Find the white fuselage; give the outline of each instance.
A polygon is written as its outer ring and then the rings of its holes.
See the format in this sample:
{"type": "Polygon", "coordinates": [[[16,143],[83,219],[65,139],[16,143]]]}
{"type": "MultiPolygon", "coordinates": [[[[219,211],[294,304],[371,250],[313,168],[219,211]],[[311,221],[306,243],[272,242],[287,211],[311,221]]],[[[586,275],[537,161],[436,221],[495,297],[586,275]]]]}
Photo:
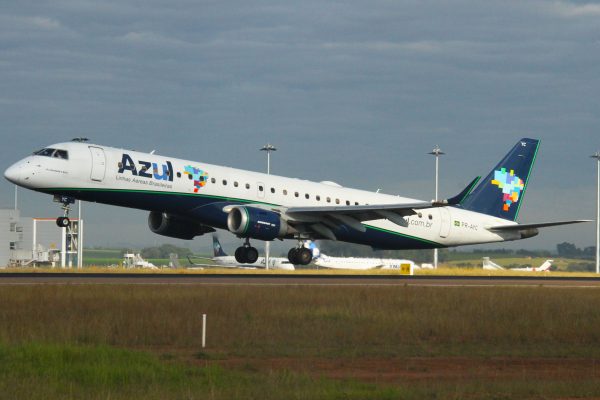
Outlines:
{"type": "Polygon", "coordinates": [[[413,268],[418,268],[412,260],[398,259],[373,258],[353,257],[332,257],[321,253],[321,255],[313,260],[313,263],[320,268],[357,270],[382,269],[400,269],[402,264],[407,264],[412,265],[413,268]]]}
{"type": "MultiPolygon", "coordinates": [[[[215,257],[212,257],[212,261],[214,261],[217,265],[222,266],[241,266],[247,268],[257,268],[266,269],[266,264],[265,257],[259,257],[255,263],[239,264],[234,256],[219,256],[215,257]]],[[[288,270],[295,270],[294,265],[290,263],[288,259],[279,257],[269,257],[269,269],[288,270]]]]}
{"type": "MultiPolygon", "coordinates": [[[[169,212],[195,218],[202,223],[216,228],[227,229],[225,206],[235,204],[259,205],[264,208],[279,210],[291,207],[319,206],[376,205],[414,203],[415,199],[342,187],[333,183],[320,183],[226,167],[86,143],[68,142],[50,146],[68,151],[68,159],[32,155],[16,163],[4,173],[7,178],[21,186],[47,193],[65,195],[84,200],[154,211],[169,212]],[[201,181],[195,180],[186,170],[195,169],[205,174],[201,181]]],[[[405,217],[408,226],[401,226],[384,218],[361,222],[368,229],[365,234],[353,231],[345,236],[341,233],[340,240],[371,245],[375,248],[430,248],[505,241],[519,239],[518,232],[491,232],[485,227],[514,224],[514,222],[454,207],[445,206],[419,210],[417,214],[405,217]]]]}

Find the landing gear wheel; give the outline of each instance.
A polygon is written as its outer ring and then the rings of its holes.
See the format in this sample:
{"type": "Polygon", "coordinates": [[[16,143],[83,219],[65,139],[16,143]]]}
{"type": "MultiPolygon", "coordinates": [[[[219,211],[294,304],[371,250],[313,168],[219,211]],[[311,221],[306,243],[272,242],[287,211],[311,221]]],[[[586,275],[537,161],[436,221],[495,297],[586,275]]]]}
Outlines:
{"type": "Polygon", "coordinates": [[[235,258],[237,262],[242,263],[246,263],[246,259],[245,256],[246,254],[245,249],[247,248],[243,247],[238,247],[235,252],[235,258]]]}
{"type": "Polygon", "coordinates": [[[58,217],[56,220],[56,222],[57,226],[63,228],[63,227],[67,227],[70,225],[70,221],[68,217],[58,217]]]}
{"type": "Polygon", "coordinates": [[[246,263],[252,264],[255,263],[258,259],[258,251],[256,248],[252,247],[247,247],[249,248],[245,248],[245,253],[246,263]]]}
{"type": "Polygon", "coordinates": [[[311,250],[307,248],[304,247],[297,250],[297,259],[300,265],[307,265],[312,261],[313,255],[311,250]]]}
{"type": "Polygon", "coordinates": [[[288,255],[288,260],[289,260],[291,264],[295,265],[300,264],[298,258],[298,250],[297,248],[293,248],[289,250],[288,255]]]}

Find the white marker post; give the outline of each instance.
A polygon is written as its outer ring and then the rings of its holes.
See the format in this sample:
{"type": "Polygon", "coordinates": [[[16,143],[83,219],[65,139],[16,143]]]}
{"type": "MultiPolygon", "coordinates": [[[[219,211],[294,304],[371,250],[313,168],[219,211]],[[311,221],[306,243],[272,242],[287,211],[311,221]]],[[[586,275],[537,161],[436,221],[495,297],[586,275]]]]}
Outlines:
{"type": "Polygon", "coordinates": [[[206,340],[206,314],[203,314],[202,317],[202,348],[205,348],[206,340]]]}

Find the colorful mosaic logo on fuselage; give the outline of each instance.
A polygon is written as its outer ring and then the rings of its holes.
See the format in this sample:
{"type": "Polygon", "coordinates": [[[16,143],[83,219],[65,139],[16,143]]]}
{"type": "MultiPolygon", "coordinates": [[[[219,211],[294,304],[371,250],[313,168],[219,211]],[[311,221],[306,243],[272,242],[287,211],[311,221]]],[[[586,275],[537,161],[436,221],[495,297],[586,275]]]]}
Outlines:
{"type": "Polygon", "coordinates": [[[184,173],[193,179],[194,187],[194,193],[197,193],[199,189],[205,186],[208,179],[208,174],[201,169],[190,166],[185,166],[184,173]]]}
{"type": "Polygon", "coordinates": [[[524,181],[514,174],[514,170],[506,171],[506,167],[494,172],[494,178],[491,182],[492,184],[497,186],[502,189],[504,205],[503,206],[503,211],[509,211],[510,206],[518,201],[524,188],[524,181]]]}

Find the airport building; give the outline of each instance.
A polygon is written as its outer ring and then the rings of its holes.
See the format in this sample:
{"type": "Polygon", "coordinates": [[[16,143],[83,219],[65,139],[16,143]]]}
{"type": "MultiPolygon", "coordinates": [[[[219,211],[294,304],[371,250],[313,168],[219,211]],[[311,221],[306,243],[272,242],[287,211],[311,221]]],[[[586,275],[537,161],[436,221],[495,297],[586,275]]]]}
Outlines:
{"type": "MultiPolygon", "coordinates": [[[[77,266],[80,225],[78,219],[72,219],[69,227],[61,228],[56,225],[56,218],[43,218],[21,217],[19,209],[0,209],[0,268],[8,266],[35,266],[68,267],[77,266]]],[[[83,228],[83,221],[81,221],[81,228],[83,228]]]]}

